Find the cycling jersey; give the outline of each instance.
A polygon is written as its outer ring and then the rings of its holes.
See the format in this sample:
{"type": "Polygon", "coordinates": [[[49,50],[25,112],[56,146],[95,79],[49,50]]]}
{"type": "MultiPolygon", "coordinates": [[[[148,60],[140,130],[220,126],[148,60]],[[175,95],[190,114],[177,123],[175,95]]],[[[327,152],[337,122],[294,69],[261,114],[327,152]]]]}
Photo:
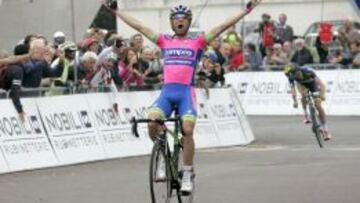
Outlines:
{"type": "Polygon", "coordinates": [[[164,87],[159,98],[154,102],[152,110],[157,112],[164,116],[169,117],[173,109],[177,107],[179,112],[179,116],[185,119],[195,120],[197,115],[196,108],[196,102],[194,86],[196,69],[198,63],[207,45],[207,40],[203,34],[196,37],[179,38],[170,35],[162,34],[154,40],[161,49],[164,63],[163,71],[164,81],[164,87]]]}
{"type": "Polygon", "coordinates": [[[312,68],[305,66],[304,67],[300,67],[296,68],[294,72],[286,74],[292,87],[294,87],[296,82],[310,90],[312,92],[314,92],[319,91],[319,87],[318,83],[319,79],[315,72],[312,68]]]}
{"type": "Polygon", "coordinates": [[[157,41],[158,46],[162,49],[162,55],[164,62],[164,83],[167,84],[176,83],[174,84],[194,85],[194,81],[195,71],[197,65],[200,59],[207,44],[204,35],[200,35],[194,38],[188,37],[184,39],[180,39],[169,35],[160,35],[157,41]]]}

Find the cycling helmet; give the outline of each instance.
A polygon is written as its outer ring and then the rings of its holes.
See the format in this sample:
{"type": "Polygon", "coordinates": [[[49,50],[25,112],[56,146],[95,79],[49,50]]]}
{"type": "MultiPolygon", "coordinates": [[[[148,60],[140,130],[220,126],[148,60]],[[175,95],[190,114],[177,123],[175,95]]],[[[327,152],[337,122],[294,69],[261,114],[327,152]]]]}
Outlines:
{"type": "Polygon", "coordinates": [[[209,51],[207,52],[206,52],[204,56],[211,60],[213,63],[218,63],[218,58],[217,54],[213,51],[209,51]]]}
{"type": "Polygon", "coordinates": [[[285,74],[287,74],[295,72],[296,68],[296,65],[294,64],[288,64],[286,65],[285,65],[283,70],[285,74]]]}
{"type": "Polygon", "coordinates": [[[65,51],[76,51],[77,49],[77,47],[75,43],[71,41],[66,41],[66,42],[60,45],[61,46],[59,47],[65,51]]]}
{"type": "Polygon", "coordinates": [[[180,14],[186,15],[189,19],[192,19],[192,12],[187,6],[179,5],[171,9],[170,14],[170,18],[173,18],[175,15],[180,14]]]}

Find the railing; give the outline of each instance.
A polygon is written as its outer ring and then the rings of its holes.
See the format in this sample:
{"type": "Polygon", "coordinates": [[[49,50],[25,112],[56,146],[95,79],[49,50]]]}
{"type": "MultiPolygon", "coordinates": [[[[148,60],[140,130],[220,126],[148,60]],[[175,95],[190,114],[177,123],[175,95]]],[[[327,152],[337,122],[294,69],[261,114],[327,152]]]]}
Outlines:
{"type": "MultiPolygon", "coordinates": [[[[57,96],[58,95],[69,95],[76,94],[99,93],[105,93],[110,92],[112,91],[110,86],[102,85],[96,87],[92,87],[87,85],[71,85],[67,87],[50,87],[28,88],[22,88],[21,91],[21,98],[32,97],[39,97],[50,96],[46,94],[50,92],[55,92],[57,96]]],[[[123,88],[118,92],[144,91],[150,91],[157,90],[161,89],[161,85],[144,85],[142,86],[128,86],[123,88]]],[[[9,98],[9,93],[4,90],[0,89],[0,99],[4,99],[9,98]]]]}
{"type": "MultiPolygon", "coordinates": [[[[360,66],[355,66],[349,65],[351,66],[347,66],[340,64],[306,64],[306,66],[310,66],[312,68],[316,70],[331,70],[348,69],[360,69],[360,66]]],[[[282,71],[284,66],[285,65],[275,65],[271,66],[260,66],[259,70],[256,71],[282,71]]]]}
{"type": "MultiPolygon", "coordinates": [[[[48,88],[50,87],[30,88],[21,88],[21,97],[39,97],[48,96],[46,92],[52,91],[57,93],[57,95],[85,94],[88,93],[111,92],[111,88],[105,85],[101,85],[96,87],[92,87],[87,85],[76,85],[72,84],[66,87],[54,87],[48,88]]],[[[346,66],[339,64],[306,64],[316,70],[327,70],[356,69],[360,69],[360,66],[346,66]]],[[[120,92],[143,91],[147,91],[160,90],[162,86],[160,83],[156,85],[132,86],[128,86],[121,89],[120,92]]],[[[282,71],[284,66],[277,65],[275,66],[264,66],[260,67],[260,72],[273,71],[282,71]]],[[[0,99],[5,99],[9,97],[8,93],[5,91],[0,89],[0,99]]]]}

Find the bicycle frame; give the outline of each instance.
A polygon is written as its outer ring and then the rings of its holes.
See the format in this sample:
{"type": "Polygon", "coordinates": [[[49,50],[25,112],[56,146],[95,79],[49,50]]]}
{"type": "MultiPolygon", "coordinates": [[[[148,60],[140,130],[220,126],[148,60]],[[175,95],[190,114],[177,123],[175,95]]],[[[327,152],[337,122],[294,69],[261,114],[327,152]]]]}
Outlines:
{"type": "Polygon", "coordinates": [[[180,150],[182,147],[181,140],[179,137],[179,122],[175,122],[175,127],[174,131],[172,131],[169,129],[168,129],[166,125],[163,125],[164,128],[165,126],[165,130],[163,136],[160,135],[161,138],[160,142],[165,142],[165,152],[167,160],[165,160],[169,163],[170,169],[172,176],[173,179],[176,180],[179,178],[178,163],[179,156],[180,150]],[[167,140],[168,139],[167,134],[167,133],[171,135],[171,136],[174,140],[174,145],[173,143],[174,148],[174,152],[172,153],[171,154],[169,143],[167,140]]]}

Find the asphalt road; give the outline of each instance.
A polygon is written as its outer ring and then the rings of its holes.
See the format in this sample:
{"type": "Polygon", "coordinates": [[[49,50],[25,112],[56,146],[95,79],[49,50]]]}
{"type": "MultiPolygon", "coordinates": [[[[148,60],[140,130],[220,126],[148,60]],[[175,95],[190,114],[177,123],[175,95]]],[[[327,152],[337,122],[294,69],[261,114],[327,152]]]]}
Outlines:
{"type": "MultiPolygon", "coordinates": [[[[247,147],[240,147],[212,150],[203,150],[198,152],[196,157],[197,181],[195,202],[206,203],[236,203],[240,202],[249,203],[360,203],[360,117],[333,117],[329,119],[329,125],[333,132],[334,139],[326,145],[326,149],[319,149],[310,130],[310,126],[305,126],[299,117],[250,117],[250,121],[257,139],[255,143],[247,147]]],[[[60,203],[150,203],[147,172],[148,172],[148,157],[139,157],[137,158],[122,159],[72,166],[9,174],[0,176],[0,203],[37,203],[41,202],[60,203]]]]}

